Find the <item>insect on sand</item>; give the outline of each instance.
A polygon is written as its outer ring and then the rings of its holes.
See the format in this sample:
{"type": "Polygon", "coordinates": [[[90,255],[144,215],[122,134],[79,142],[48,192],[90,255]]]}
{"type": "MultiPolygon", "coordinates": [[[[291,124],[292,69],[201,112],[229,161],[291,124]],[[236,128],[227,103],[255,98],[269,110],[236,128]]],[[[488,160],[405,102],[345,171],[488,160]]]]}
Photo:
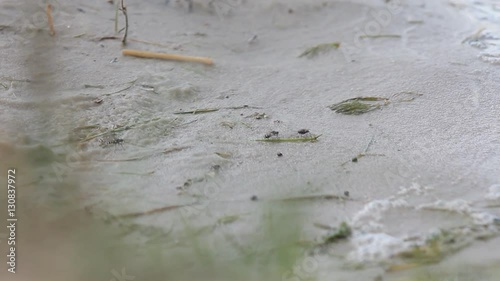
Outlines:
{"type": "Polygon", "coordinates": [[[277,137],[279,134],[279,132],[277,131],[272,131],[270,132],[264,135],[266,136],[263,136],[267,139],[272,137],[275,136],[277,137]]]}
{"type": "Polygon", "coordinates": [[[118,138],[113,137],[115,136],[110,136],[112,137],[104,138],[98,140],[102,148],[107,147],[113,145],[118,145],[118,144],[123,147],[122,143],[124,142],[124,139],[118,138]]]}
{"type": "Polygon", "coordinates": [[[307,129],[302,129],[298,131],[298,134],[303,135],[308,134],[310,131],[307,129]]]}

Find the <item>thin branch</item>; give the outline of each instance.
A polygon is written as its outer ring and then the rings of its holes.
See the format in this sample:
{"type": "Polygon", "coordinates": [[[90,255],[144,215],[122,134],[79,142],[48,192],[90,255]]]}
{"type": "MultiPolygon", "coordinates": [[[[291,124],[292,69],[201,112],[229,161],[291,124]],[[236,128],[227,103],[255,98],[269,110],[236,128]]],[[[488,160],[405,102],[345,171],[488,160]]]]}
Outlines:
{"type": "Polygon", "coordinates": [[[46,14],[47,16],[50,33],[51,36],[55,36],[56,33],[54,27],[52,13],[52,6],[51,4],[47,4],[46,9],[46,14]]]}
{"type": "Polygon", "coordinates": [[[122,41],[123,45],[126,45],[127,38],[128,32],[129,23],[128,18],[127,9],[125,5],[124,4],[124,0],[121,0],[121,8],[120,8],[125,18],[125,32],[122,41]]]}

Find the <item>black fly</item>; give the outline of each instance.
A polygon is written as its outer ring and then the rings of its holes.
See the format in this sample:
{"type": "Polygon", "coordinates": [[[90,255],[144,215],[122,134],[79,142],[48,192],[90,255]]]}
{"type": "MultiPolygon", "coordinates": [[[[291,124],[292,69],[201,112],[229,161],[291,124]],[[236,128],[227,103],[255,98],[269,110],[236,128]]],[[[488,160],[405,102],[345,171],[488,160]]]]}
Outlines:
{"type": "Polygon", "coordinates": [[[302,129],[298,131],[298,134],[302,135],[306,134],[310,132],[308,129],[302,129]]]}
{"type": "Polygon", "coordinates": [[[279,134],[279,132],[277,131],[272,131],[268,133],[264,136],[266,139],[270,138],[274,136],[278,136],[279,134]]]}
{"type": "Polygon", "coordinates": [[[99,139],[99,141],[102,147],[105,147],[111,145],[117,145],[120,144],[121,146],[124,141],[124,139],[118,138],[114,138],[109,140],[99,139]]]}

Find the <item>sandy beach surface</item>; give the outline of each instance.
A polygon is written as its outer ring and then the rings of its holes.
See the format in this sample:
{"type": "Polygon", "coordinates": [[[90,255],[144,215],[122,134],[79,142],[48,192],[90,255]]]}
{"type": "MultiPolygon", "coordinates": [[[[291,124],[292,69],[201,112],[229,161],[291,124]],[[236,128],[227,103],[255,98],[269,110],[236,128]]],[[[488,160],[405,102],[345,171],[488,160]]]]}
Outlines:
{"type": "MultiPolygon", "coordinates": [[[[0,273],[14,280],[33,280],[34,276],[59,280],[113,280],[123,267],[139,280],[188,280],[164,273],[216,261],[214,276],[229,267],[245,280],[500,280],[500,245],[500,3],[492,0],[399,0],[309,0],[195,0],[191,13],[183,1],[125,1],[129,22],[127,46],[122,45],[124,18],[120,11],[115,28],[116,5],[103,0],[79,1],[51,1],[56,36],[49,35],[45,0],[38,4],[25,1],[1,0],[0,7],[0,149],[2,189],[10,167],[18,170],[18,211],[20,216],[18,232],[19,246],[18,274],[0,273]],[[106,234],[110,242],[155,249],[167,262],[148,267],[133,259],[154,255],[147,251],[126,252],[102,262],[98,260],[111,252],[109,243],[96,243],[91,231],[75,230],[97,222],[105,225],[98,229],[121,229],[121,234],[106,234]],[[121,54],[123,48],[212,58],[214,65],[128,57],[121,54]],[[385,98],[377,109],[360,115],[347,115],[331,111],[330,105],[356,97],[385,98]],[[284,244],[294,248],[297,258],[282,269],[281,259],[245,264],[247,257],[278,256],[284,244]],[[329,239],[347,225],[350,231],[343,237],[329,239]],[[59,272],[48,260],[48,255],[67,270],[59,272]],[[278,278],[261,268],[279,268],[278,278]],[[320,44],[318,53],[303,53],[320,44]],[[62,237],[47,230],[54,227],[62,237]],[[280,133],[266,139],[272,130],[280,133]]],[[[3,252],[9,251],[4,240],[0,245],[3,252]]],[[[8,193],[1,192],[2,206],[8,193]]],[[[8,215],[2,208],[2,219],[8,215]]]]}

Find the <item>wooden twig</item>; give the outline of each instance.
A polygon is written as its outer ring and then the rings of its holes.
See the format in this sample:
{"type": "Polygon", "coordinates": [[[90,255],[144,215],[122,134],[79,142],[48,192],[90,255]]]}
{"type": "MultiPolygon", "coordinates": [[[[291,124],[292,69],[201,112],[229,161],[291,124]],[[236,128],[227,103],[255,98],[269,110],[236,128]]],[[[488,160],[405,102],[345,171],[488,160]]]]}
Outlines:
{"type": "Polygon", "coordinates": [[[209,58],[205,57],[188,56],[184,55],[164,53],[161,53],[145,51],[126,49],[122,50],[122,54],[126,56],[132,56],[144,58],[153,58],[178,61],[191,62],[204,63],[202,64],[213,65],[213,60],[209,58]]]}
{"type": "Polygon", "coordinates": [[[55,36],[56,33],[54,27],[52,13],[52,6],[51,4],[47,4],[46,9],[46,14],[48,19],[48,23],[51,37],[52,36],[55,36]]]}
{"type": "Polygon", "coordinates": [[[124,0],[121,0],[121,10],[125,18],[125,30],[124,35],[122,41],[123,45],[126,45],[127,38],[128,32],[128,26],[129,26],[128,22],[128,18],[127,9],[125,5],[124,4],[124,0]]]}

